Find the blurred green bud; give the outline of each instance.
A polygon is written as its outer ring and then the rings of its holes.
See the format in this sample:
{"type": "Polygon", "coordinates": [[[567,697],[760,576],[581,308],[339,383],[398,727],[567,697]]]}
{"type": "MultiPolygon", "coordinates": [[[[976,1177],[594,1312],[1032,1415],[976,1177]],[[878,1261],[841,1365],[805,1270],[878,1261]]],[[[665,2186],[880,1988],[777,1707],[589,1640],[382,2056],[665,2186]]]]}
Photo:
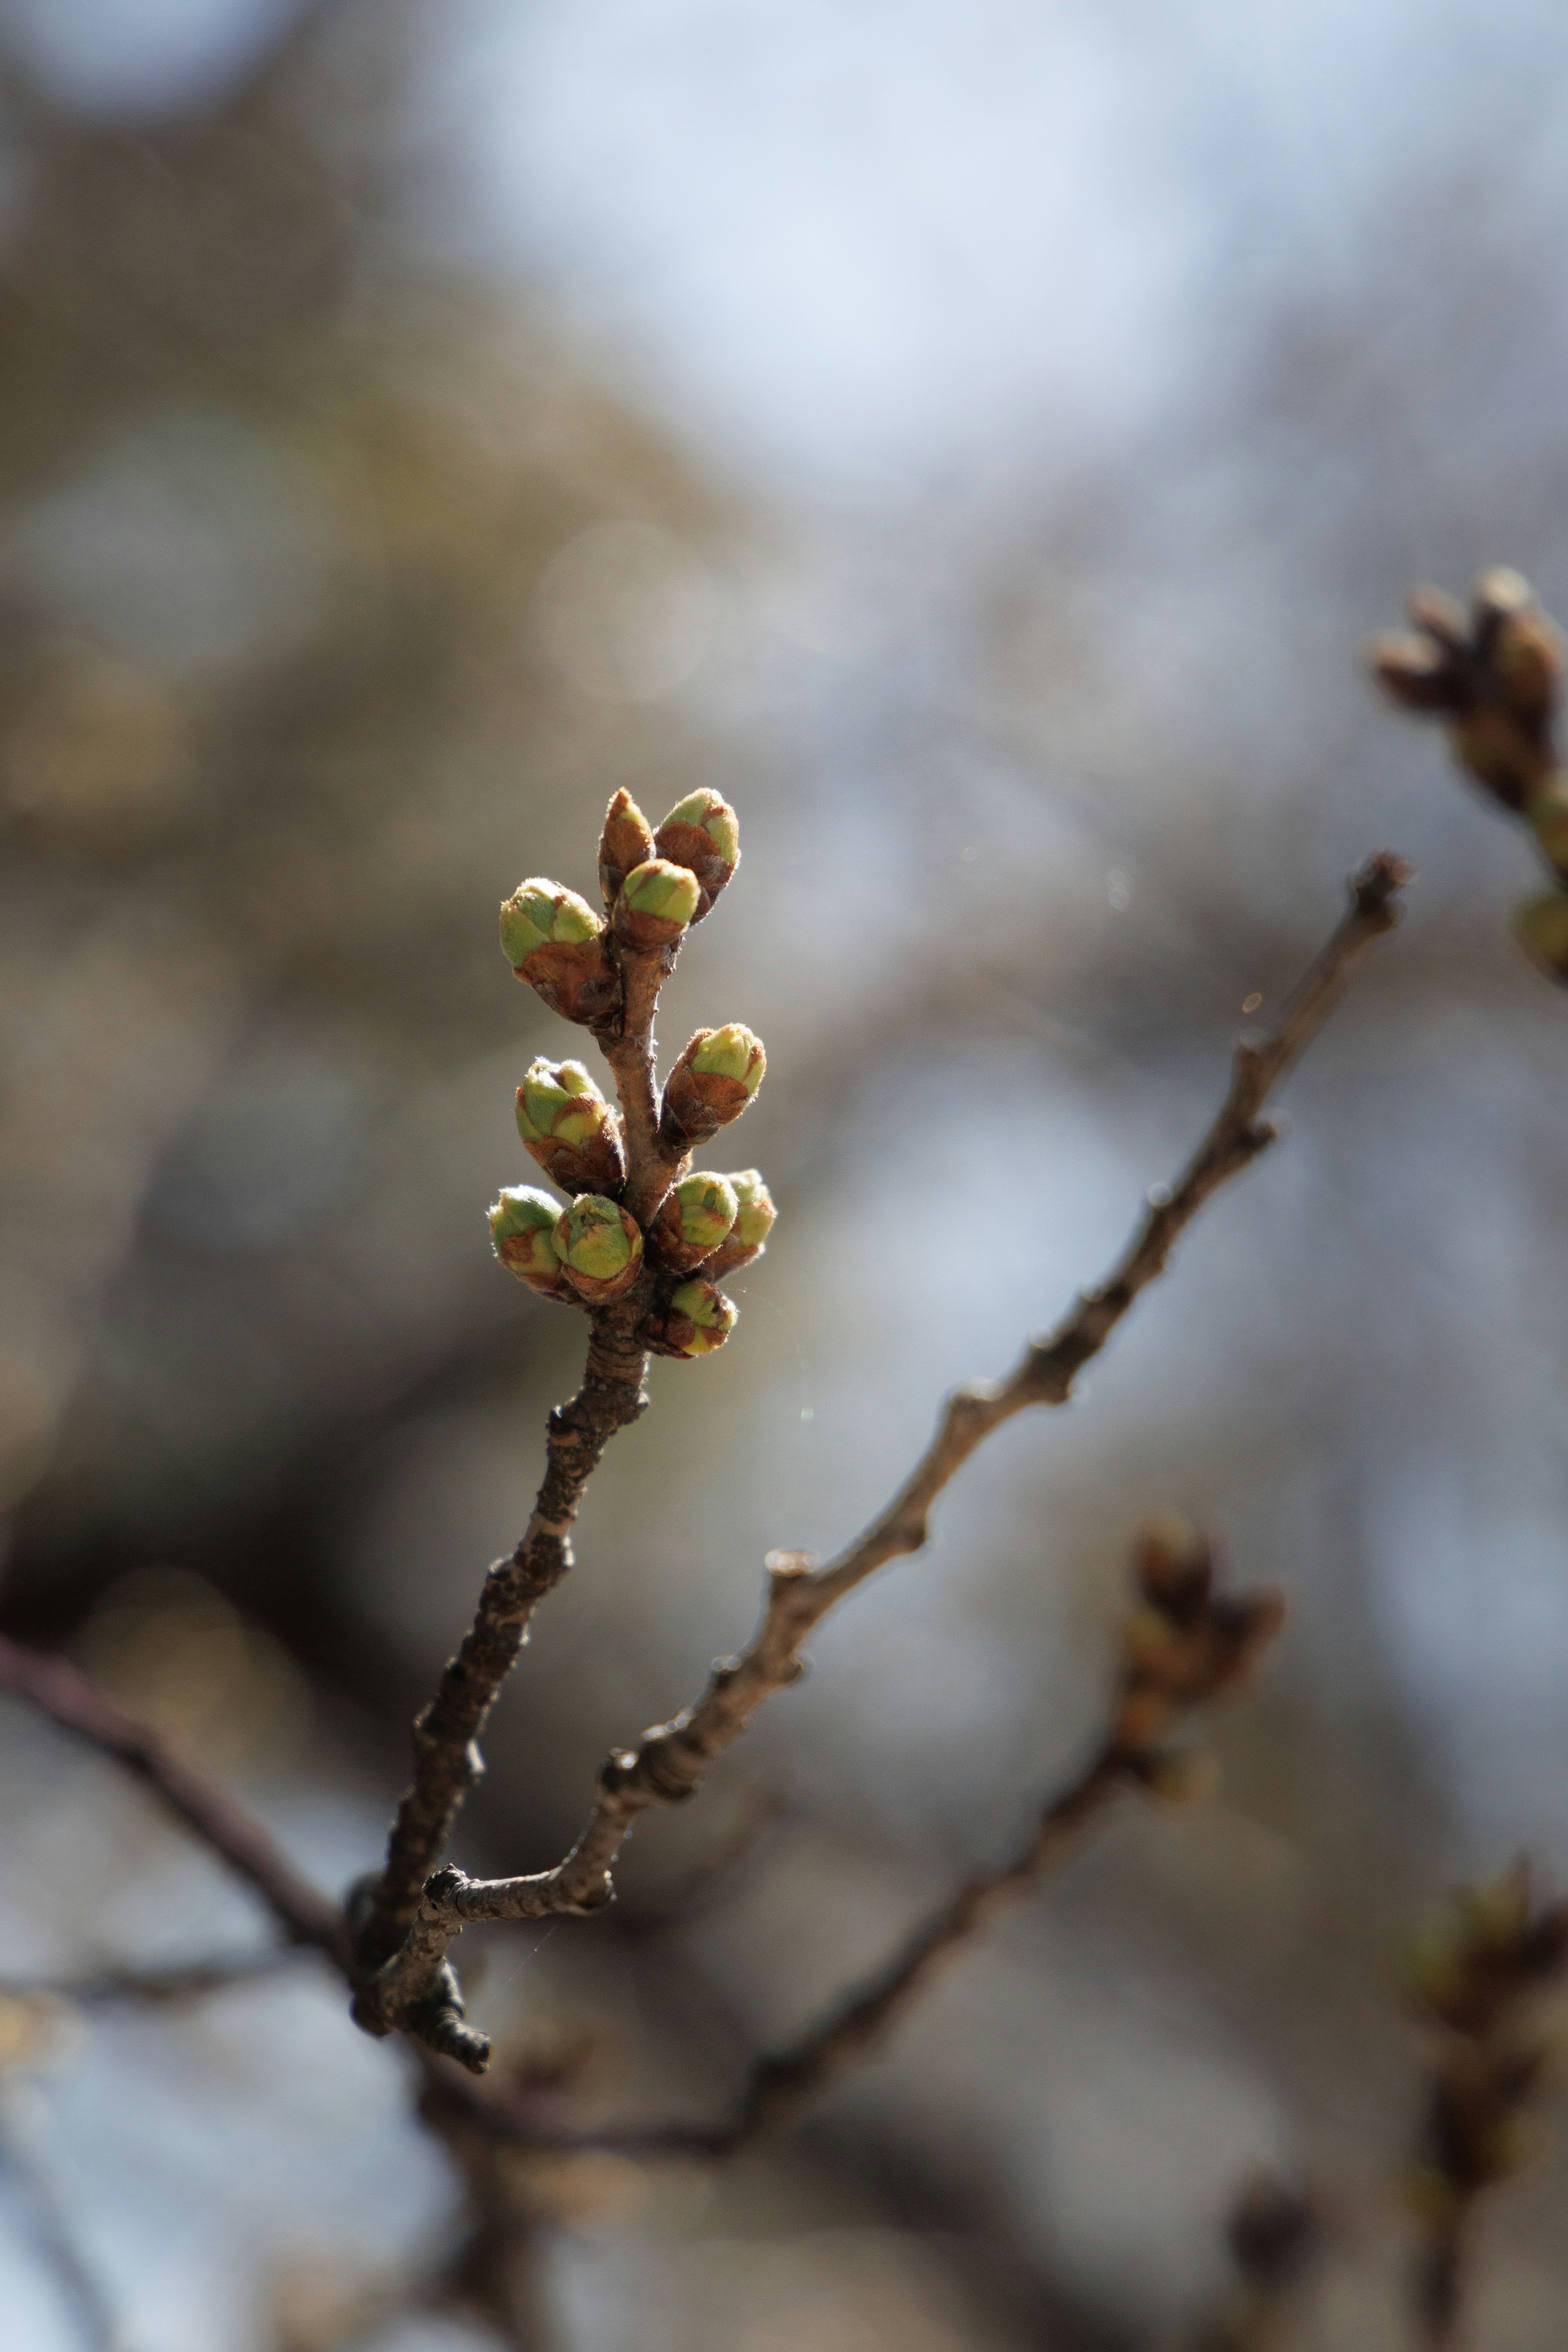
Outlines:
{"type": "Polygon", "coordinates": [[[1568,984],[1568,894],[1555,889],[1529,901],[1517,909],[1512,921],[1514,935],[1526,954],[1546,975],[1560,983],[1568,984]]]}
{"type": "Polygon", "coordinates": [[[713,1351],[724,1343],[738,1320],[738,1311],[731,1301],[709,1280],[696,1279],[683,1284],[673,1294],[662,1322],[654,1337],[659,1352],[692,1360],[713,1351]]]}
{"type": "Polygon", "coordinates": [[[690,1271],[710,1258],[725,1240],[734,1224],[737,1209],[736,1194],[727,1178],[700,1171],[682,1179],[667,1196],[651,1230],[665,1263],[677,1270],[690,1271]]]}
{"type": "Polygon", "coordinates": [[[700,894],[696,877],[684,867],[657,856],[637,866],[626,876],[616,903],[614,919],[617,936],[636,949],[651,950],[678,944],[693,917],[700,894]]]}
{"type": "Polygon", "coordinates": [[[759,1171],[753,1169],[732,1174],[728,1180],[737,1198],[737,1213],[733,1225],[707,1270],[714,1279],[754,1259],[763,1254],[777,1213],[769,1191],[759,1171]]]}
{"type": "Polygon", "coordinates": [[[617,791],[609,803],[599,850],[599,875],[601,888],[606,907],[613,908],[626,877],[635,868],[654,858],[657,854],[653,834],[639,807],[625,790],[617,791]]]}
{"type": "Polygon", "coordinates": [[[590,1303],[601,1304],[619,1297],[632,1286],[641,1266],[644,1246],[642,1234],[631,1217],[611,1199],[586,1192],[558,1215],[552,1243],[573,1287],[590,1303]]]}
{"type": "Polygon", "coordinates": [[[740,858],[738,819],[734,811],[716,791],[701,787],[689,794],[669,812],[654,835],[658,855],[691,870],[700,885],[700,895],[692,921],[701,920],[731,876],[740,858]]]}
{"type": "Polygon", "coordinates": [[[1216,1792],[1221,1778],[1218,1761],[1212,1752],[1202,1749],[1181,1749],[1163,1751],[1150,1758],[1144,1770],[1144,1782],[1151,1795],[1158,1801],[1176,1809],[1206,1801],[1216,1792]]]}
{"type": "Polygon", "coordinates": [[[619,1190],[626,1174],[619,1127],[615,1113],[580,1062],[552,1063],[542,1056],[531,1065],[517,1092],[516,1113],[520,1133],[528,1151],[566,1192],[609,1192],[619,1190]]]}
{"type": "Polygon", "coordinates": [[[605,949],[602,921],[580,897],[550,880],[537,877],[524,881],[500,908],[501,946],[517,976],[533,987],[549,1007],[572,1022],[589,1024],[605,1019],[619,1000],[619,977],[605,949]]]}
{"type": "Polygon", "coordinates": [[[564,1287],[563,1275],[552,1239],[560,1213],[560,1203],[539,1189],[521,1187],[504,1189],[488,1213],[492,1244],[499,1259],[521,1279],[541,1294],[560,1297],[564,1287]]]}
{"type": "Polygon", "coordinates": [[[1558,771],[1527,805],[1526,819],[1544,856],[1561,877],[1568,877],[1568,776],[1558,771]]]}
{"type": "Polygon", "coordinates": [[[668,1145],[701,1142],[739,1116],[762,1082],[767,1061],[760,1040],[743,1024],[731,1023],[717,1030],[698,1030],[673,1068],[666,1086],[661,1132],[668,1145]]]}

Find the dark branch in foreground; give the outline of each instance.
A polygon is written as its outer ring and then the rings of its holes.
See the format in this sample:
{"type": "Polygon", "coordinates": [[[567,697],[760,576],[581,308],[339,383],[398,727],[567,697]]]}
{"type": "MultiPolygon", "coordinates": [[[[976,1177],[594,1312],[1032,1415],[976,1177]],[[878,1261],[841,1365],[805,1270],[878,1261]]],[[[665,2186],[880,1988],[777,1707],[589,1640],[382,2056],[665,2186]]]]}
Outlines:
{"type": "MultiPolygon", "coordinates": [[[[467,1923],[591,1911],[611,1899],[613,1864],[637,1816],[652,1805],[679,1801],[694,1793],[710,1762],[745,1731],[761,1705],[800,1675],[802,1643],[828,1611],[889,1561],[924,1547],[931,1506],[989,1433],[1027,1408],[1064,1404],[1079,1372],[1100,1351],[1144,1288],[1163,1272],[1178,1238],[1210,1197],[1277,1139],[1263,1114],[1269,1098],[1315,1037],[1364,951],[1400,920],[1399,893],[1412,872],[1403,860],[1384,851],[1373,856],[1350,883],[1350,906],[1268,1034],[1237,1045],[1226,1101],[1174,1186],[1156,1189],[1122,1257],[1101,1287],[1081,1297],[1056,1333],[1031,1345],[1011,1376],[999,1385],[959,1390],[950,1398],[936,1435],[897,1496],[847,1550],[819,1569],[796,1553],[771,1553],[763,1619],[746,1652],[717,1667],[702,1697],[674,1720],[647,1731],[636,1748],[613,1754],[602,1769],[596,1807],[574,1847],[552,1871],[526,1876],[479,1882],[449,1866],[428,1880],[405,1941],[382,1966],[372,1995],[384,2019],[415,2016],[448,1976],[447,1948],[467,1923]]],[[[488,2044],[464,2028],[461,2042],[444,2045],[477,2073],[488,2060],[488,2044]]]]}

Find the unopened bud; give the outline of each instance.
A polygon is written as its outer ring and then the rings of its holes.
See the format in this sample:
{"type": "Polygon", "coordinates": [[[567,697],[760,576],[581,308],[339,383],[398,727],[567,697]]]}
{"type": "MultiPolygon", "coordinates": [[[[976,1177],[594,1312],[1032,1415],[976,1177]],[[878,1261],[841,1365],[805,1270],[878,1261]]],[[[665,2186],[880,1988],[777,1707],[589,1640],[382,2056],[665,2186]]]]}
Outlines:
{"type": "Polygon", "coordinates": [[[1524,814],[1545,859],[1562,875],[1568,877],[1568,776],[1558,771],[1530,802],[1524,814]]]}
{"type": "Polygon", "coordinates": [[[620,1297],[635,1282],[643,1260],[643,1235],[630,1215],[603,1195],[584,1193],[560,1213],[554,1230],[554,1247],[573,1287],[591,1304],[602,1304],[620,1297]]]}
{"type": "Polygon", "coordinates": [[[1547,976],[1563,984],[1568,984],[1568,893],[1553,890],[1529,901],[1517,909],[1512,919],[1513,933],[1526,954],[1547,976]]]}
{"type": "Polygon", "coordinates": [[[619,897],[622,884],[635,866],[645,866],[657,854],[653,845],[653,828],[629,793],[617,793],[605,814],[605,829],[599,837],[599,888],[604,892],[605,907],[613,907],[619,897]]]}
{"type": "Polygon", "coordinates": [[[694,916],[700,892],[696,877],[685,867],[657,856],[637,866],[626,876],[616,903],[614,919],[617,936],[634,948],[650,950],[672,946],[679,941],[694,916]]]}
{"type": "Polygon", "coordinates": [[[1368,664],[1377,682],[1389,698],[1409,711],[1420,713],[1453,711],[1460,706],[1461,690],[1451,657],[1429,636],[1397,631],[1375,636],[1368,649],[1368,664]]]}
{"type": "Polygon", "coordinates": [[[663,820],[655,837],[658,856],[689,868],[696,877],[701,890],[692,921],[700,921],[731,876],[740,858],[738,819],[734,811],[716,791],[701,787],[686,796],[663,820]]]}
{"type": "Polygon", "coordinates": [[[700,1171],[686,1177],[670,1190],[651,1229],[665,1264],[679,1271],[691,1271],[711,1257],[732,1229],[737,1211],[736,1193],[727,1178],[700,1171]]]}
{"type": "Polygon", "coordinates": [[[1499,625],[1491,657],[1509,706],[1527,727],[1544,727],[1556,708],[1563,674],[1564,646],[1562,633],[1543,612],[1534,605],[1506,618],[1499,625]]]}
{"type": "Polygon", "coordinates": [[[488,1212],[492,1244],[500,1262],[530,1286],[543,1295],[561,1297],[565,1280],[552,1238],[560,1214],[560,1203],[534,1187],[505,1188],[488,1212]]]}
{"type": "Polygon", "coordinates": [[[602,920],[576,893],[546,878],[526,879],[500,908],[501,947],[518,977],[532,986],[550,1008],[571,1022],[588,1024],[604,1019],[614,1008],[619,994],[619,978],[605,949],[602,920]]]}
{"type": "Polygon", "coordinates": [[[1185,1614],[1207,1597],[1213,1584],[1214,1560],[1211,1540],[1174,1513],[1159,1513],[1145,1520],[1134,1541],[1133,1570],[1142,1591],[1152,1602],[1178,1616],[1185,1614]]]}
{"type": "Polygon", "coordinates": [[[675,1291],[654,1339],[659,1352],[692,1360],[713,1351],[724,1343],[738,1320],[738,1311],[731,1299],[708,1280],[697,1279],[683,1284],[675,1291]]]}
{"type": "Polygon", "coordinates": [[[709,1275],[714,1279],[762,1255],[778,1213],[760,1172],[753,1169],[733,1174],[728,1180],[737,1198],[737,1210],[733,1226],[708,1267],[709,1275]]]}
{"type": "Polygon", "coordinates": [[[620,1189],[626,1171],[616,1116],[580,1062],[554,1064],[541,1056],[529,1068],[516,1096],[516,1114],[520,1134],[529,1152],[566,1193],[608,1193],[620,1189]]]}
{"type": "Polygon", "coordinates": [[[739,1116],[761,1084],[767,1062],[761,1041],[742,1024],[728,1024],[717,1030],[698,1030],[670,1072],[665,1089],[661,1133],[667,1143],[700,1143],[739,1116]]]}

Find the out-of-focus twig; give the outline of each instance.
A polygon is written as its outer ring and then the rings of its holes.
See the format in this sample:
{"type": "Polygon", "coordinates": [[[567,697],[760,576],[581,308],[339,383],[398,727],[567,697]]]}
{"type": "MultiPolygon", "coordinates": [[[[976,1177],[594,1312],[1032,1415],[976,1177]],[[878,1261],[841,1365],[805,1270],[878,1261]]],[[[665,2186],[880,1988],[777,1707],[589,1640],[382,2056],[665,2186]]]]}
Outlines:
{"type": "Polygon", "coordinates": [[[1193,2338],[1192,2352],[1277,2352],[1293,2308],[1321,2250],[1324,2234],[1322,2219],[1312,2200],[1267,2172],[1245,2183],[1234,2200],[1226,2221],[1226,2237],[1235,2271],[1234,2283],[1193,2338]]]}
{"type": "Polygon", "coordinates": [[[1348,908],[1268,1034],[1237,1045],[1227,1096],[1176,1183],[1156,1189],[1123,1255],[1102,1286],[1083,1297],[1053,1335],[1031,1344],[1012,1375],[999,1385],[959,1390],[950,1398],[935,1437],[894,1499],[845,1552],[820,1568],[795,1553],[773,1552],[762,1622],[745,1652],[716,1667],[704,1696],[674,1720],[646,1731],[635,1748],[616,1752],[603,1767],[595,1811],[574,1847],[552,1871],[483,1882],[448,1866],[429,1879],[396,1968],[428,1979],[464,1925],[481,1920],[513,1919],[589,1909],[608,1897],[611,1868],[633,1821],[648,1807],[689,1798],[714,1759],[742,1736],[764,1701],[799,1677],[803,1642],[828,1611],[890,1560],[923,1548],[934,1501],[988,1433],[1025,1410],[1066,1402],[1079,1371],[1100,1351],[1142,1291],[1163,1272],[1174,1244],[1207,1200],[1273,1143],[1277,1132],[1263,1116],[1269,1098],[1313,1040],[1366,949],[1397,925],[1410,869],[1401,858],[1382,851],[1352,878],[1348,908]]]}
{"type": "Polygon", "coordinates": [[[1530,2109],[1540,2093],[1552,2051],[1537,2012],[1541,1997],[1568,1969],[1568,1904],[1539,1905],[1528,1864],[1522,1860],[1500,1878],[1465,1891],[1414,1940],[1405,1959],[1408,1987],[1435,2039],[1434,2063],[1410,2191],[1421,2235],[1415,2281],[1416,2315],[1426,2346],[1447,2348],[1458,2340],[1468,2249],[1478,2207],[1485,2192],[1528,2164],[1538,2142],[1530,2109]]]}
{"type": "Polygon", "coordinates": [[[260,1897],[289,1942],[315,1947],[339,1960],[344,1948],[341,1911],[299,1873],[265,1825],[177,1754],[157,1732],[125,1711],[110,1693],[67,1660],[0,1636],[0,1689],[34,1706],[56,1725],[118,1760],[162,1806],[260,1897]]]}
{"type": "Polygon", "coordinates": [[[79,2009],[173,2006],[206,1998],[237,1987],[269,1979],[296,1963],[307,1947],[283,1944],[246,1954],[159,1965],[107,1967],[74,1977],[0,1979],[0,1999],[23,2002],[58,2000],[79,2009]]]}
{"type": "Polygon", "coordinates": [[[31,2211],[35,2242],[74,2321],[81,2341],[89,2352],[121,2352],[123,2339],[114,2311],[98,2277],[79,2247],[66,2208],[49,2175],[28,2151],[15,2116],[7,2114],[0,2101],[0,2169],[10,2173],[31,2211]]]}

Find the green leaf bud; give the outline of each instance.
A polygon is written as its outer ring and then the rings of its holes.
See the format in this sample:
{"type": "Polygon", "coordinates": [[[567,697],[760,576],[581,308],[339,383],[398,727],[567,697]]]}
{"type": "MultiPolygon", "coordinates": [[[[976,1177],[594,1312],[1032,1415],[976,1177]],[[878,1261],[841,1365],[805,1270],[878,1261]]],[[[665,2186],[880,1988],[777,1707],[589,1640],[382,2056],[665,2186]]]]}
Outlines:
{"type": "Polygon", "coordinates": [[[1525,815],[1543,856],[1559,875],[1568,877],[1568,776],[1558,771],[1528,803],[1525,815]]]}
{"type": "Polygon", "coordinates": [[[564,1192],[607,1193],[620,1190],[626,1173],[619,1126],[616,1115],[581,1062],[570,1061],[555,1064],[542,1056],[531,1066],[515,1098],[518,1126],[525,1148],[564,1192]]]}
{"type": "Polygon", "coordinates": [[[713,1279],[762,1255],[778,1213],[766,1185],[756,1169],[733,1173],[728,1180],[737,1198],[737,1211],[734,1225],[706,1270],[713,1279]]]}
{"type": "Polygon", "coordinates": [[[656,856],[634,868],[625,879],[616,903],[614,919],[617,936],[634,948],[647,950],[670,947],[679,942],[695,912],[700,893],[697,878],[685,867],[656,856]]]}
{"type": "Polygon", "coordinates": [[[560,1203],[539,1189],[521,1187],[503,1189],[488,1213],[493,1248],[500,1260],[522,1281],[542,1295],[561,1297],[564,1289],[564,1277],[552,1239],[560,1213],[560,1203]]]}
{"type": "Polygon", "coordinates": [[[707,1261],[726,1239],[735,1223],[738,1202],[732,1185],[722,1176],[699,1171],[679,1181],[667,1196],[651,1230],[665,1264],[679,1271],[690,1271],[707,1261]]]}
{"type": "Polygon", "coordinates": [[[666,1084],[661,1133],[668,1145],[701,1142],[739,1116],[762,1082],[767,1061],[760,1040],[742,1024],[730,1024],[717,1030],[698,1030],[673,1068],[666,1084]]]}
{"type": "Polygon", "coordinates": [[[692,1360],[714,1351],[724,1343],[738,1320],[738,1312],[732,1301],[710,1282],[696,1278],[680,1286],[673,1294],[660,1326],[651,1336],[658,1352],[692,1360]]]}
{"type": "Polygon", "coordinates": [[[612,909],[628,872],[657,856],[653,833],[638,806],[627,793],[621,789],[610,800],[599,850],[599,880],[606,907],[612,909]]]}
{"type": "Polygon", "coordinates": [[[642,1234],[629,1214],[603,1195],[584,1193],[560,1213],[554,1227],[553,1246],[573,1287],[590,1303],[603,1303],[621,1296],[636,1279],[642,1263],[644,1245],[642,1234]]]}
{"type": "Polygon", "coordinates": [[[691,792],[669,812],[654,835],[658,855],[690,869],[700,884],[700,896],[692,921],[700,921],[734,871],[740,857],[739,829],[735,812],[716,791],[704,787],[691,792]]]}
{"type": "Polygon", "coordinates": [[[1568,986],[1568,894],[1555,889],[1523,904],[1516,912],[1511,922],[1515,937],[1531,961],[1551,979],[1568,986]]]}
{"type": "Polygon", "coordinates": [[[620,979],[605,949],[603,921],[578,895],[548,879],[536,877],[524,881],[500,908],[501,947],[518,977],[532,986],[550,1008],[571,1022],[588,1024],[601,1021],[612,1013],[619,998],[620,979]]]}

